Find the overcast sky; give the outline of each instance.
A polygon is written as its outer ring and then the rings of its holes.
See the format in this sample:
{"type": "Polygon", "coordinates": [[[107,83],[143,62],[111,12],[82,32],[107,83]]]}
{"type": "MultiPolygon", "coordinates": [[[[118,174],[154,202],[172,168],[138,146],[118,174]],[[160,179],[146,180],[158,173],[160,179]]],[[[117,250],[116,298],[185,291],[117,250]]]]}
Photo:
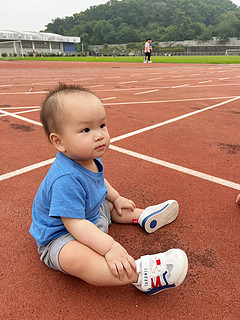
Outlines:
{"type": "MultiPolygon", "coordinates": [[[[0,30],[27,31],[39,31],[44,30],[46,25],[54,19],[58,17],[62,18],[66,16],[70,16],[74,14],[79,12],[84,11],[91,6],[95,5],[104,4],[108,2],[108,0],[42,0],[38,1],[30,0],[26,0],[14,1],[14,2],[6,0],[3,0],[1,4],[0,13],[0,30]]],[[[240,6],[240,0],[233,0],[231,1],[240,6]]]]}

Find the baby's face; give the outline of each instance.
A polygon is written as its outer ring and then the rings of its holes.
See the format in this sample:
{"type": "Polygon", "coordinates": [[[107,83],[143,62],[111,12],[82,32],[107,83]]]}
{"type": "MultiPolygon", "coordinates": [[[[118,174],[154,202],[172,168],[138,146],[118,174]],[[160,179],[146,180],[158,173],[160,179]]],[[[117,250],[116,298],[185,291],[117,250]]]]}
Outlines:
{"type": "Polygon", "coordinates": [[[110,138],[106,124],[106,115],[105,110],[100,99],[91,94],[85,92],[83,93],[76,93],[69,95],[62,96],[62,110],[63,112],[60,136],[62,141],[63,148],[62,152],[68,157],[81,164],[90,160],[102,157],[108,148],[110,142],[110,138]]]}

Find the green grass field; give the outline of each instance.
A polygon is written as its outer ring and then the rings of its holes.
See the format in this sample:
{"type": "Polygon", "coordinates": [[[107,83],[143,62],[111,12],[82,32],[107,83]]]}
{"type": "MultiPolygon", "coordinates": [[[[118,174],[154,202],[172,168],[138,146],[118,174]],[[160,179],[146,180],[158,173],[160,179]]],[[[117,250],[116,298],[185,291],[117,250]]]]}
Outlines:
{"type": "MultiPolygon", "coordinates": [[[[153,63],[184,63],[205,64],[236,64],[240,63],[240,56],[153,56],[151,59],[153,63]]],[[[30,61],[28,60],[43,61],[72,61],[103,62],[114,62],[137,63],[143,63],[143,57],[121,56],[117,57],[70,57],[28,57],[22,58],[18,57],[14,58],[1,58],[1,60],[23,60],[30,61]]]]}

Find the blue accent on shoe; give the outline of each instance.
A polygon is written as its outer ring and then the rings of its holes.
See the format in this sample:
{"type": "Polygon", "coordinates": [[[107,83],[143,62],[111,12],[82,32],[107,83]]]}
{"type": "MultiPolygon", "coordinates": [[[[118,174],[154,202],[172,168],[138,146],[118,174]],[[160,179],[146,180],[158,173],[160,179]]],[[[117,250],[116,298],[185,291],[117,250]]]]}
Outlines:
{"type": "MultiPolygon", "coordinates": [[[[169,205],[168,203],[166,206],[165,206],[160,210],[156,211],[144,218],[143,223],[142,221],[142,226],[145,230],[145,225],[148,219],[153,216],[161,212],[166,209],[169,205]]],[[[151,228],[155,228],[151,226],[151,223],[150,226],[151,228]]],[[[153,221],[157,222],[156,220],[153,221]]]]}
{"type": "Polygon", "coordinates": [[[152,295],[159,292],[160,291],[167,289],[172,288],[176,286],[177,285],[173,284],[171,285],[167,285],[159,287],[154,288],[149,290],[150,291],[144,291],[144,293],[148,295],[152,295]]]}
{"type": "Polygon", "coordinates": [[[165,271],[163,275],[163,278],[166,284],[167,285],[168,285],[167,278],[166,280],[166,276],[168,272],[169,271],[165,271]]]}
{"type": "Polygon", "coordinates": [[[166,276],[168,272],[169,271],[165,271],[163,275],[163,278],[166,284],[166,285],[154,288],[150,290],[145,292],[147,295],[151,295],[163,290],[177,286],[175,284],[169,285],[167,279],[166,280],[166,276]]]}
{"type": "Polygon", "coordinates": [[[150,228],[153,229],[154,229],[157,224],[157,221],[156,220],[152,220],[150,224],[150,228]]]}

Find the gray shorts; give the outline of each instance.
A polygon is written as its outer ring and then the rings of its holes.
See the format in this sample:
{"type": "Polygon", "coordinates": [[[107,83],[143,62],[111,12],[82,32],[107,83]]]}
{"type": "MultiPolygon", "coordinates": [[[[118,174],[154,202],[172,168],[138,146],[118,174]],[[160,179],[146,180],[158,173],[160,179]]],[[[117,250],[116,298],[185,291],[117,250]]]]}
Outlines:
{"type": "MultiPolygon", "coordinates": [[[[63,235],[58,238],[53,240],[47,245],[43,247],[38,247],[38,252],[40,255],[40,260],[46,264],[50,268],[64,272],[61,268],[59,264],[59,254],[63,246],[67,244],[67,243],[76,239],[69,233],[63,235]]],[[[111,226],[111,220],[109,204],[106,198],[100,207],[100,214],[99,219],[96,225],[99,229],[106,233],[108,233],[108,228],[110,224],[111,226]]]]}

